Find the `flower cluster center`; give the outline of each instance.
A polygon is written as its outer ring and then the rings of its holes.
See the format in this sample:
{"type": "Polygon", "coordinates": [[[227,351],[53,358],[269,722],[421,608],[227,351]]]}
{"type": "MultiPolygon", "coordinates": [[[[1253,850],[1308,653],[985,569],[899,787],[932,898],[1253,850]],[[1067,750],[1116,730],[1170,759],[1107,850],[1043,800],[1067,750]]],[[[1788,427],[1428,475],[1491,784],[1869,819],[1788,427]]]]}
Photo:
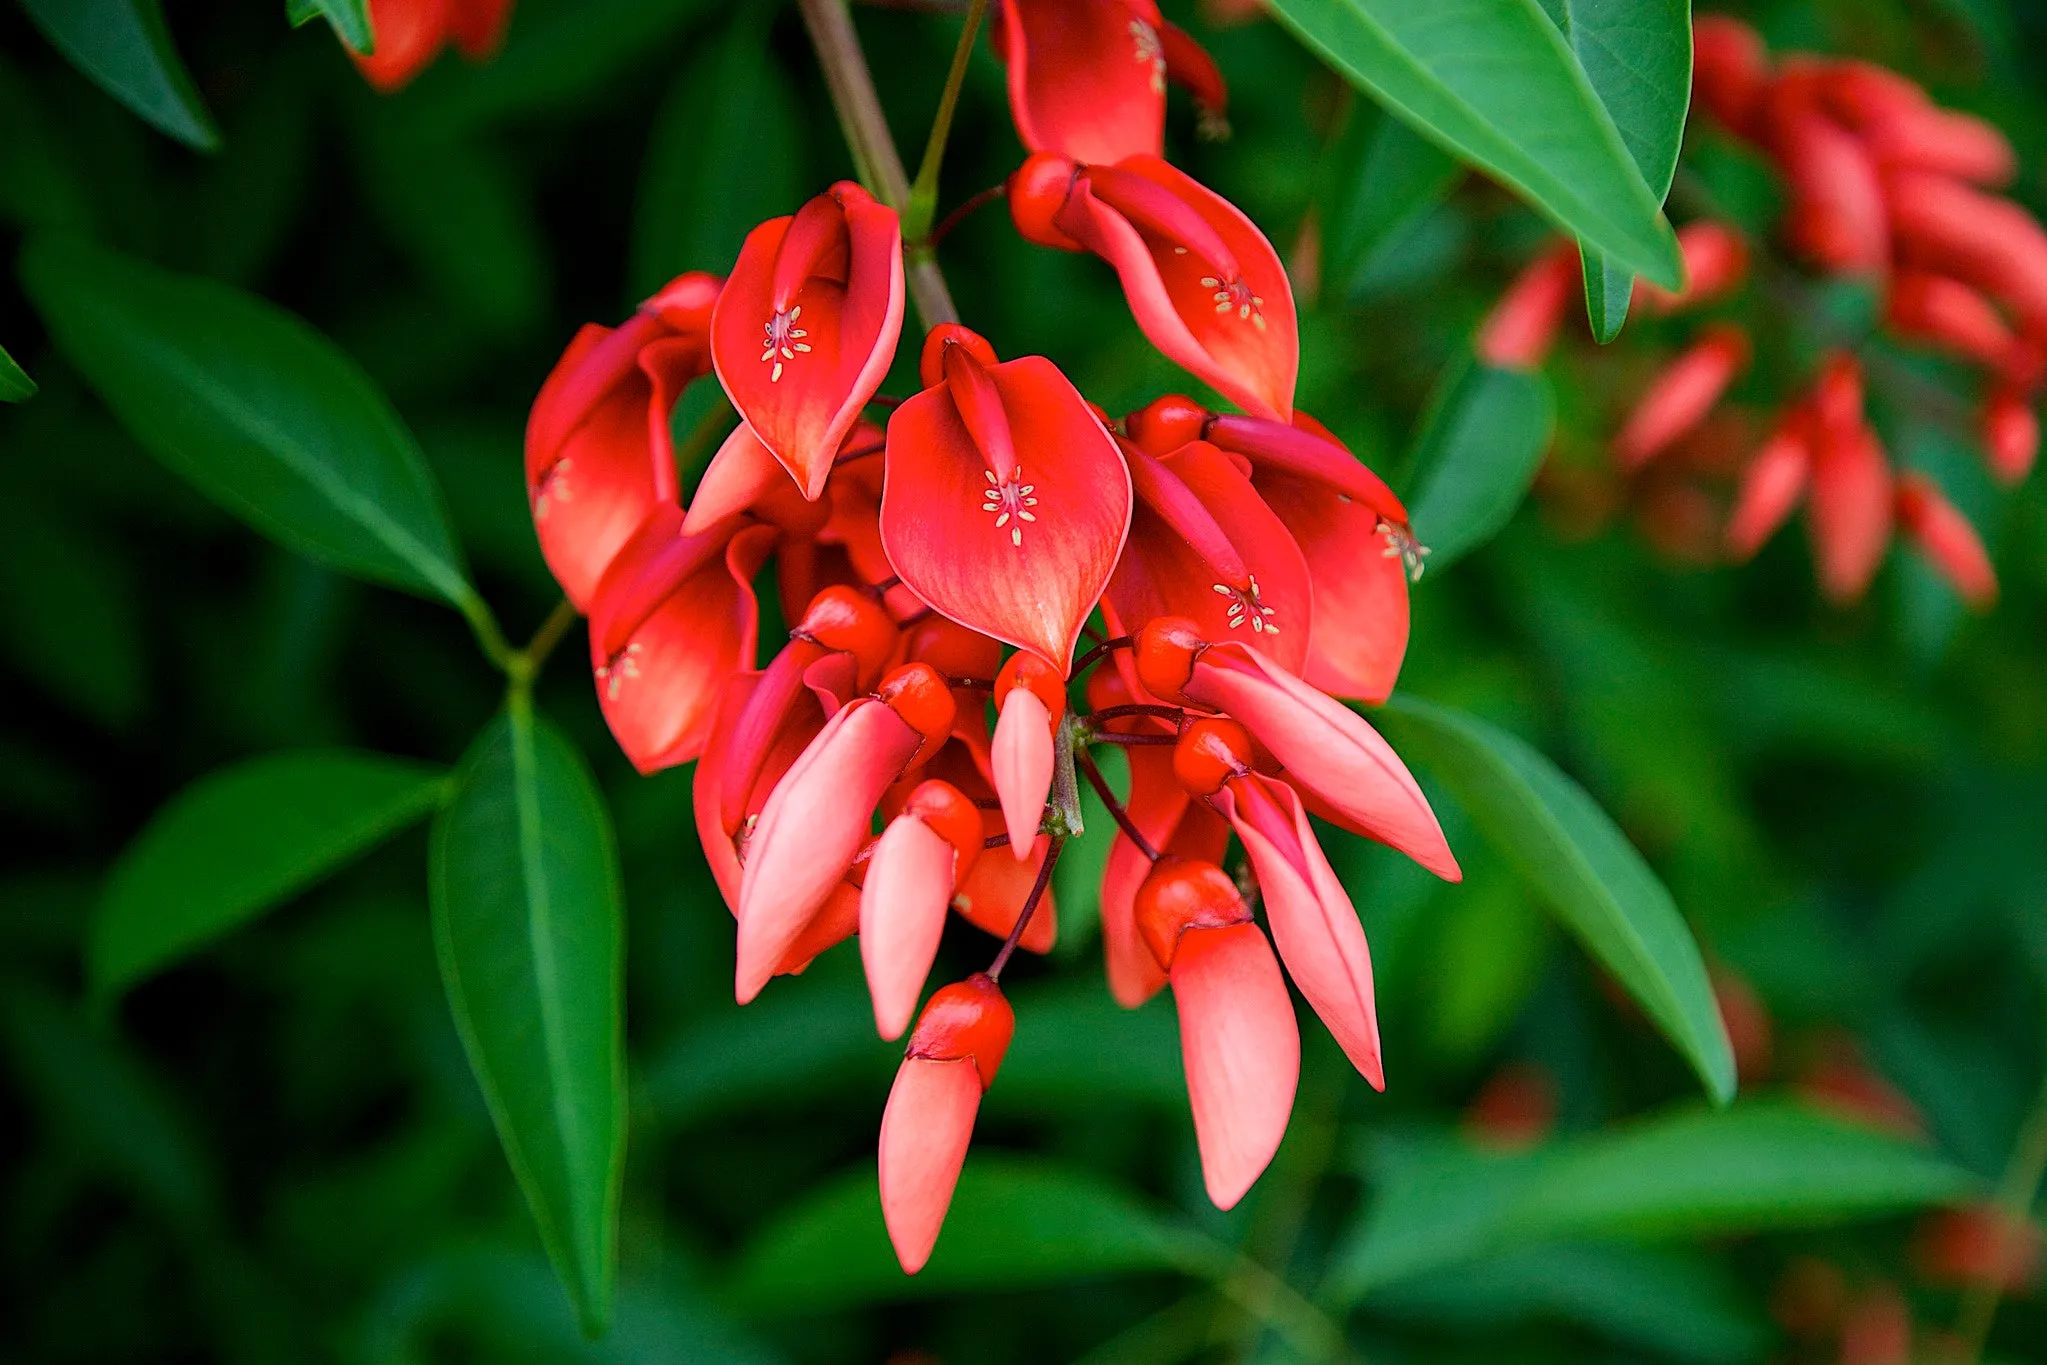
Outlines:
{"type": "Polygon", "coordinates": [[[1020,549],[1022,542],[1022,523],[1036,523],[1038,517],[1028,509],[1037,505],[1039,499],[1031,495],[1036,485],[1022,483],[1021,465],[1014,468],[1007,479],[999,480],[992,471],[983,471],[990,487],[981,492],[984,500],[981,510],[996,514],[995,525],[997,529],[1008,528],[1012,545],[1020,549]]]}

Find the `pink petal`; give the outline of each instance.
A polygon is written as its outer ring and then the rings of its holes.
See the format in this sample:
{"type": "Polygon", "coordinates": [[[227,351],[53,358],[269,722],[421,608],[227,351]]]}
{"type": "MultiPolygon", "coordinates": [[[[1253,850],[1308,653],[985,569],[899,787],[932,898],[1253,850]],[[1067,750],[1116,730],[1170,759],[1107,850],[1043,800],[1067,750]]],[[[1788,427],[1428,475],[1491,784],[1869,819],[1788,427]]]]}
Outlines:
{"type": "Polygon", "coordinates": [[[1054,756],[1049,712],[1042,701],[1027,688],[1017,687],[1008,694],[994,732],[991,751],[994,784],[1001,804],[1012,853],[1018,862],[1028,859],[1035,845],[1053,775],[1054,756]]]}
{"type": "Polygon", "coordinates": [[[1378,1090],[1384,1086],[1369,947],[1352,902],[1326,860],[1298,797],[1284,783],[1252,779],[1240,803],[1233,783],[1214,798],[1228,815],[1251,860],[1258,879],[1272,936],[1290,976],[1362,1075],[1378,1090]]]}
{"type": "Polygon", "coordinates": [[[1357,830],[1402,852],[1447,881],[1461,880],[1461,872],[1424,795],[1392,747],[1361,717],[1299,679],[1265,662],[1254,649],[1235,644],[1213,646],[1197,659],[1187,694],[1237,719],[1282,763],[1290,776],[1357,830]]]}
{"type": "Polygon", "coordinates": [[[741,888],[735,983],[736,999],[744,1005],[756,996],[841,878],[867,836],[875,804],[918,747],[920,736],[883,704],[863,698],[835,715],[781,780],[763,808],[747,853],[741,888]]]}
{"type": "Polygon", "coordinates": [[[1180,938],[1170,976],[1179,1017],[1184,1068],[1207,1191],[1218,1209],[1233,1208],[1269,1163],[1284,1135],[1298,1083],[1299,1039],[1292,1003],[1269,945],[1254,923],[1218,929],[1189,929],[1180,938]]]}
{"type": "Polygon", "coordinates": [[[939,1235],[967,1152],[983,1088],[974,1058],[940,1060],[906,1057],[894,1082],[881,1125],[878,1164],[883,1219],[904,1272],[915,1275],[927,1261],[939,1235]]]}
{"type": "Polygon", "coordinates": [[[953,847],[915,816],[907,815],[893,819],[873,848],[860,897],[860,948],[879,1032],[883,1038],[898,1038],[909,1024],[940,943],[953,888],[956,855],[953,847]]]}
{"type": "Polygon", "coordinates": [[[708,464],[690,503],[683,526],[686,533],[694,533],[753,506],[787,476],[773,456],[743,421],[726,439],[708,464]]]}

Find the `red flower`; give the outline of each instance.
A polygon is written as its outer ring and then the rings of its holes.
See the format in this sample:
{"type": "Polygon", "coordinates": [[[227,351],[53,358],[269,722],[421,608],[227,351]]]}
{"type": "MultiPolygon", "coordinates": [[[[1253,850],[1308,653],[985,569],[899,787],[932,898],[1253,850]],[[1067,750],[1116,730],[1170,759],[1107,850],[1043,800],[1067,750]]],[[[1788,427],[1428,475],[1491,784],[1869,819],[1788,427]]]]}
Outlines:
{"type": "Polygon", "coordinates": [[[979,810],[954,786],[936,779],[921,782],[873,846],[862,886],[860,902],[860,949],[880,1034],[886,1038],[899,1037],[908,1024],[937,951],[952,896],[982,852],[983,824],[979,810]]]}
{"type": "Polygon", "coordinates": [[[1898,526],[1972,609],[1984,610],[1994,603],[1998,591],[1995,573],[1983,545],[1973,526],[1944,496],[1937,485],[1920,473],[1908,473],[1897,479],[1895,513],[1898,526]]]}
{"type": "Polygon", "coordinates": [[[544,557],[568,598],[581,611],[588,612],[596,586],[612,559],[654,507],[677,499],[670,413],[683,388],[708,371],[708,327],[719,284],[713,276],[693,272],[679,277],[644,303],[634,317],[615,330],[592,324],[579,331],[542,387],[532,409],[526,433],[525,466],[530,505],[544,557]]]}
{"type": "Polygon", "coordinates": [[[1748,363],[1752,349],[1746,332],[1734,324],[1716,324],[1704,330],[1698,340],[1660,373],[1637,403],[1613,443],[1613,452],[1623,470],[1632,472],[1640,468],[1699,425],[1748,363]]]}
{"type": "Polygon", "coordinates": [[[512,7],[511,0],[369,0],[368,10],[376,47],[372,54],[350,54],[366,79],[381,92],[393,93],[407,84],[436,58],[443,47],[452,42],[466,58],[476,62],[489,58],[500,46],[512,7]]]}
{"type": "Polygon", "coordinates": [[[1015,1031],[1014,1013],[991,976],[978,974],[935,993],[918,1021],[890,1094],[879,1133],[878,1166],[881,1205],[892,1245],[905,1272],[915,1274],[925,1265],[939,1235],[971,1138],[981,1096],[994,1081],[1015,1031]]]}
{"type": "Polygon", "coordinates": [[[1497,302],[1480,327],[1474,343],[1477,356],[1487,364],[1504,369],[1538,370],[1551,350],[1565,320],[1579,295],[1580,271],[1576,247],[1567,241],[1558,243],[1526,267],[1497,302]]]}
{"type": "Polygon", "coordinates": [[[1112,163],[1129,156],[1162,154],[1167,78],[1191,88],[1208,130],[1221,121],[1227,93],[1212,60],[1189,35],[1162,19],[1153,0],[1005,0],[992,37],[1007,70],[1010,103],[1019,137],[1029,151],[1054,153],[1083,162],[1112,163]]]}
{"type": "Polygon", "coordinates": [[[1065,711],[1065,675],[1031,651],[1019,651],[1005,664],[995,682],[993,697],[999,716],[991,747],[991,769],[1014,859],[1020,862],[1030,858],[1038,837],[1041,817],[1054,775],[1054,731],[1065,711]]]}
{"type": "Polygon", "coordinates": [[[1683,225],[1676,232],[1684,263],[1684,285],[1675,295],[1645,280],[1636,281],[1635,303],[1650,315],[1666,315],[1716,300],[1736,290],[1748,276],[1748,245],[1739,231],[1730,225],[1705,219],[1683,225]]]}
{"type": "Polygon", "coordinates": [[[1793,513],[1805,493],[1811,472],[1812,453],[1811,414],[1806,408],[1797,408],[1755,454],[1741,476],[1733,510],[1724,533],[1728,555],[1737,562],[1750,559],[1793,513]]]}
{"type": "Polygon", "coordinates": [[[720,383],[754,434],[782,465],[806,499],[818,499],[840,446],[890,366],[900,330],[905,290],[899,221],[895,213],[852,182],[842,182],[806,203],[796,215],[765,222],[750,232],[712,318],[711,353],[720,383]]]}
{"type": "Polygon", "coordinates": [[[2034,463],[2040,442],[2040,424],[2032,404],[2024,394],[2007,387],[1999,387],[1987,398],[1981,419],[1985,445],[1992,472],[2001,483],[2013,486],[2024,479],[2034,463]]]}
{"type": "Polygon", "coordinates": [[[1081,626],[1100,597],[1123,546],[1130,520],[1130,479],[1122,457],[1098,416],[1051,362],[1034,356],[997,364],[987,343],[963,328],[935,329],[925,347],[927,389],[901,404],[889,423],[879,532],[889,560],[907,587],[935,609],[966,627],[1030,650],[1066,672],[1081,626]]]}
{"type": "Polygon", "coordinates": [[[1900,273],[1893,281],[1886,304],[1886,324],[1900,335],[1990,367],[2000,366],[2013,349],[2014,333],[1987,297],[1961,281],[1923,270],[1900,273]]]}
{"type": "Polygon", "coordinates": [[[1115,268],[1139,328],[1168,357],[1252,413],[1285,421],[1290,418],[1298,368],[1298,335],[1290,284],[1277,255],[1259,229],[1233,205],[1153,155],[1131,156],[1111,165],[1087,165],[1050,153],[1037,153],[1011,177],[1007,198],[1020,234],[1042,245],[1094,253],[1115,268]]]}

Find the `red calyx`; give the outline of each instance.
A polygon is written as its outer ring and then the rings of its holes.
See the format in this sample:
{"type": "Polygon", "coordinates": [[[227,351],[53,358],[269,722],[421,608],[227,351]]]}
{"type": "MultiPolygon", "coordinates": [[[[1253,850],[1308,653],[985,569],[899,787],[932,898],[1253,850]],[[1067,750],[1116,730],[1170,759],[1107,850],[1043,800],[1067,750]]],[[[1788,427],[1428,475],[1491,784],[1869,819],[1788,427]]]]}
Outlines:
{"type": "Polygon", "coordinates": [[[1066,702],[1066,680],[1058,669],[1030,650],[1020,650],[1009,658],[996,678],[993,691],[993,700],[998,713],[1012,690],[1021,687],[1035,695],[1044,705],[1054,726],[1064,714],[1066,702]]]}
{"type": "Polygon", "coordinates": [[[1195,660],[1208,645],[1192,622],[1183,617],[1160,617],[1146,624],[1135,636],[1132,653],[1139,681],[1145,689],[1164,700],[1178,704],[1192,704],[1182,690],[1191,678],[1195,660]]]}
{"type": "Polygon", "coordinates": [[[920,662],[903,665],[889,672],[874,695],[905,723],[923,737],[923,743],[905,766],[906,771],[925,761],[949,736],[957,711],[955,699],[945,679],[929,665],[920,662]]]}
{"type": "Polygon", "coordinates": [[[1214,414],[1183,394],[1168,394],[1125,416],[1125,430],[1129,439],[1147,453],[1157,457],[1166,455],[1191,441],[1204,438],[1214,414]]]}
{"type": "Polygon", "coordinates": [[[640,311],[658,316],[664,324],[682,333],[701,336],[708,335],[712,313],[722,287],[722,279],[706,272],[694,271],[678,276],[642,303],[640,311]]]}
{"type": "Polygon", "coordinates": [[[966,979],[940,988],[927,1003],[913,1031],[905,1053],[906,1058],[953,1061],[971,1058],[975,1063],[984,1090],[992,1084],[1012,1040],[1016,1023],[1013,1011],[994,979],[981,972],[966,979]]]}
{"type": "Polygon", "coordinates": [[[1213,862],[1168,856],[1157,861],[1135,895],[1134,910],[1138,931],[1162,969],[1169,970],[1183,934],[1190,929],[1219,929],[1250,922],[1252,917],[1229,874],[1213,862]]]}
{"type": "Polygon", "coordinates": [[[986,679],[1001,666],[1001,643],[992,638],[936,614],[917,623],[908,633],[905,650],[906,659],[927,663],[949,678],[986,679]]]}
{"type": "Polygon", "coordinates": [[[1054,221],[1066,203],[1083,168],[1071,159],[1048,151],[1031,154],[1006,183],[1006,202],[1019,235],[1035,244],[1070,251],[1083,249],[1054,221]]]}
{"type": "Polygon", "coordinates": [[[845,652],[854,656],[860,680],[868,681],[878,677],[897,647],[899,633],[885,608],[874,598],[846,585],[832,585],[819,592],[812,600],[801,622],[790,633],[792,639],[808,640],[828,650],[845,652]]]}
{"type": "Polygon", "coordinates": [[[998,356],[991,343],[977,333],[959,323],[945,323],[934,327],[928,332],[920,354],[919,369],[920,384],[927,389],[945,382],[945,353],[948,346],[961,346],[985,365],[998,364],[998,356]]]}
{"type": "Polygon", "coordinates": [[[914,816],[955,850],[954,885],[958,885],[982,850],[985,836],[981,811],[958,788],[942,780],[931,779],[920,782],[904,803],[901,813],[914,816]]]}
{"type": "Polygon", "coordinates": [[[1189,720],[1182,728],[1173,755],[1173,768],[1176,779],[1189,794],[1206,797],[1218,791],[1226,782],[1252,771],[1256,753],[1254,743],[1248,731],[1238,722],[1222,717],[1189,720]]]}

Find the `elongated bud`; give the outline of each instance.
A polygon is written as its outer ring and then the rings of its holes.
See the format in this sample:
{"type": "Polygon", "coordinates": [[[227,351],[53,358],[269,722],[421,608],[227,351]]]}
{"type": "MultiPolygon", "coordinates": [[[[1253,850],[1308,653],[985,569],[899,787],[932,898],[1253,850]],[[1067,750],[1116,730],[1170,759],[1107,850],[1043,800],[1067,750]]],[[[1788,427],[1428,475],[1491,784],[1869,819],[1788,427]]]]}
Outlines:
{"type": "Polygon", "coordinates": [[[1889,263],[1890,239],[1883,188],[1874,160],[1854,135],[1816,110],[1787,101],[1792,107],[1776,116],[1770,135],[1793,193],[1783,232],[1792,248],[1819,268],[1830,272],[1880,274],[1889,263]]]}
{"type": "Polygon", "coordinates": [[[1896,485],[1896,519],[1901,530],[1949,582],[1968,605],[1977,610],[1987,609],[1997,598],[1997,584],[1994,569],[1974,527],[1928,478],[1917,472],[1900,475],[1896,485]]]}
{"type": "Polygon", "coordinates": [[[1207,1192],[1219,1209],[1233,1207],[1268,1164],[1285,1131],[1298,1081],[1299,1035],[1292,1004],[1273,953],[1227,874],[1215,863],[1167,857],[1157,863],[1136,895],[1135,913],[1140,935],[1168,974],[1179,1015],[1183,1063],[1207,1192]]]}
{"type": "Polygon", "coordinates": [[[1988,366],[1998,366],[2011,351],[2014,334],[1989,299],[1970,286],[1952,278],[1925,271],[1901,272],[1893,281],[1886,308],[1886,321],[1892,330],[1909,339],[1941,349],[1988,366]]]}
{"type": "Polygon", "coordinates": [[[1638,281],[1636,289],[1637,301],[1649,315],[1666,315],[1715,301],[1739,288],[1746,278],[1748,269],[1748,246],[1740,231],[1728,224],[1707,220],[1687,224],[1676,231],[1684,261],[1685,277],[1683,288],[1674,295],[1647,281],[1638,281]]]}
{"type": "Polygon", "coordinates": [[[1695,17],[1693,32],[1694,52],[1694,96],[1696,104],[1731,131],[1744,134],[1771,74],[1768,53],[1761,36],[1748,25],[1727,15],[1709,14],[1695,17]]]}
{"type": "Polygon", "coordinates": [[[1006,663],[995,681],[994,698],[999,716],[992,743],[991,760],[995,787],[1000,800],[1013,856],[1020,863],[1032,856],[1053,777],[1054,757],[1053,732],[1065,710],[1065,680],[1058,670],[1030,651],[1019,651],[1006,663]]]}
{"type": "Polygon", "coordinates": [[[1505,369],[1534,370],[1543,365],[1573,304],[1578,276],[1575,248],[1563,242],[1536,260],[1511,284],[1481,326],[1474,343],[1477,355],[1485,363],[1505,369]]]}
{"type": "Polygon", "coordinates": [[[878,1158],[880,1193],[885,1224],[904,1272],[915,1275],[928,1260],[943,1224],[971,1138],[981,1096],[994,1079],[1015,1031],[1014,1013],[992,977],[980,974],[935,992],[919,1020],[894,1083],[881,1125],[878,1158]]]}
{"type": "Polygon", "coordinates": [[[1698,426],[1750,360],[1751,347],[1746,333],[1737,326],[1722,324],[1704,330],[1701,339],[1669,365],[1644,394],[1613,442],[1614,454],[1624,470],[1638,469],[1698,426]]]}
{"type": "Polygon", "coordinates": [[[1742,475],[1724,537],[1727,553],[1735,562],[1746,562],[1781,527],[1795,509],[1806,488],[1810,470],[1811,448],[1801,423],[1795,419],[1776,432],[1753,457],[1742,475]]]}
{"type": "Polygon", "coordinates": [[[958,323],[944,323],[932,328],[927,334],[919,359],[919,379],[924,388],[934,387],[946,380],[945,351],[950,346],[961,346],[984,366],[992,366],[998,363],[998,356],[991,344],[979,334],[958,323]]]}
{"type": "Polygon", "coordinates": [[[921,782],[872,848],[860,896],[860,948],[878,1028],[884,1038],[898,1038],[908,1024],[939,946],[952,896],[980,855],[983,837],[980,811],[958,789],[940,780],[921,782]]]}
{"type": "Polygon", "coordinates": [[[2000,389],[1993,392],[1986,402],[1981,419],[1984,442],[1991,471],[2000,482],[2008,486],[2021,482],[2032,468],[2040,442],[2039,420],[2031,403],[2022,393],[2012,389],[2000,389]]]}
{"type": "Polygon", "coordinates": [[[1864,424],[1864,378],[1861,363],[1852,352],[1837,350],[1828,354],[1822,362],[1813,391],[1812,403],[1814,416],[1822,434],[1839,435],[1859,430],[1864,424]]]}

